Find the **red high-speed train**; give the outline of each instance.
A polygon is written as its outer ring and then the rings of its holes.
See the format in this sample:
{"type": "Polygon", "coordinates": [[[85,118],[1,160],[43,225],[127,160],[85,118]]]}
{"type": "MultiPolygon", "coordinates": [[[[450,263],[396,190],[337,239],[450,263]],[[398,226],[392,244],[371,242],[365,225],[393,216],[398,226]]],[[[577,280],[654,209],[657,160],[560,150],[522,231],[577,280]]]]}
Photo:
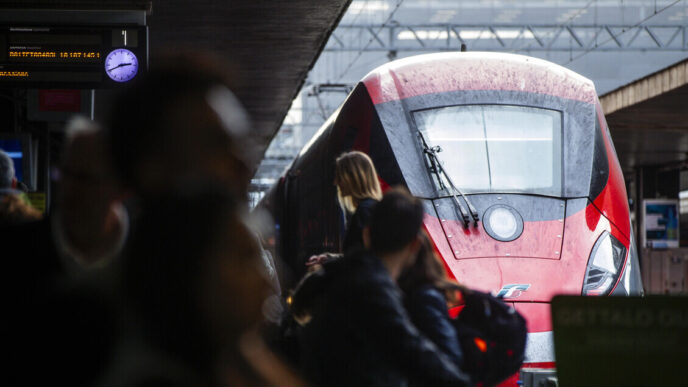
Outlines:
{"type": "Polygon", "coordinates": [[[424,55],[393,61],[372,71],[357,85],[337,112],[326,122],[263,201],[279,224],[279,254],[297,275],[303,273],[305,260],[312,254],[338,249],[344,226],[333,183],[334,159],[344,151],[359,150],[369,154],[378,170],[383,188],[402,184],[425,205],[425,227],[452,276],[468,286],[501,295],[527,318],[529,332],[525,367],[553,368],[554,360],[549,302],[555,294],[630,295],[643,293],[623,176],[593,82],[569,70],[544,60],[512,54],[459,52],[424,55]]]}

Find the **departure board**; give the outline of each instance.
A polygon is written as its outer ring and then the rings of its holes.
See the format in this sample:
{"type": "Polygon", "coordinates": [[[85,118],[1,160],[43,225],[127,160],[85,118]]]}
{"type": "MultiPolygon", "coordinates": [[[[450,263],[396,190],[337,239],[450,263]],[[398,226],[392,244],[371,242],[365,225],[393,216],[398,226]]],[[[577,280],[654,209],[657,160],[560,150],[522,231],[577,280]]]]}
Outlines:
{"type": "Polygon", "coordinates": [[[110,88],[130,82],[146,71],[148,62],[148,27],[137,26],[129,27],[98,26],[90,27],[40,26],[0,26],[0,87],[55,88],[110,88]]]}

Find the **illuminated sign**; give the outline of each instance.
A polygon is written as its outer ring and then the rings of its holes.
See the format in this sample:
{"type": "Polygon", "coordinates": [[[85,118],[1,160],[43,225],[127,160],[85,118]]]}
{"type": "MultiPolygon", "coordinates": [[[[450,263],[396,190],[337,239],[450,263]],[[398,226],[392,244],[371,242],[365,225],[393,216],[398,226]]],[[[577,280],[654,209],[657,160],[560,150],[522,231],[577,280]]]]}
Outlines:
{"type": "Polygon", "coordinates": [[[15,77],[28,77],[29,75],[28,71],[0,71],[0,78],[2,77],[6,77],[10,78],[15,77]]]}
{"type": "Polygon", "coordinates": [[[679,248],[679,204],[678,200],[670,199],[645,199],[643,203],[642,233],[641,238],[642,246],[650,248],[679,248]]]}
{"type": "Polygon", "coordinates": [[[133,79],[147,69],[148,57],[148,34],[147,27],[139,26],[48,27],[44,26],[0,26],[0,86],[36,88],[69,88],[73,89],[108,88],[127,82],[115,81],[107,71],[105,61],[109,54],[116,50],[125,49],[137,58],[139,64],[136,73],[127,80],[133,79]]]}
{"type": "Polygon", "coordinates": [[[102,57],[99,51],[41,51],[19,50],[11,50],[7,53],[10,59],[19,58],[44,59],[48,62],[52,60],[58,60],[66,62],[78,62],[84,59],[98,60],[102,57]]]}

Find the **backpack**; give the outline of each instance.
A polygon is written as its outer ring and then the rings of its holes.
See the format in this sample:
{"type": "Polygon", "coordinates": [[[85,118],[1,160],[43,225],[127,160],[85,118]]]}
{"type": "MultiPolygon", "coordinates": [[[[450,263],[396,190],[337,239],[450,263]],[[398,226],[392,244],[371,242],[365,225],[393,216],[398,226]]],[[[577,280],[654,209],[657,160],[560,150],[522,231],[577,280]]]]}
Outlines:
{"type": "Polygon", "coordinates": [[[526,321],[514,308],[509,306],[499,299],[489,294],[461,287],[461,291],[465,306],[453,321],[464,357],[464,371],[470,374],[476,384],[486,386],[492,386],[502,381],[517,372],[520,368],[524,360],[527,332],[526,321]]]}

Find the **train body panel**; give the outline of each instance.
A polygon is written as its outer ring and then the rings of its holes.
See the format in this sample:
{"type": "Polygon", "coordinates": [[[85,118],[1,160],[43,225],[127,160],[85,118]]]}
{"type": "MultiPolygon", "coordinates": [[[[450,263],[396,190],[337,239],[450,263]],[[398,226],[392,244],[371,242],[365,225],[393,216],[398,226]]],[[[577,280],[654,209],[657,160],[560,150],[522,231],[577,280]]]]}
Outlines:
{"type": "MultiPolygon", "coordinates": [[[[527,253],[511,256],[503,254],[465,259],[444,259],[455,277],[470,287],[484,291],[497,292],[507,286],[517,284],[529,285],[526,290],[504,294],[504,300],[518,302],[549,302],[555,294],[580,294],[591,250],[597,239],[606,231],[617,237],[624,243],[630,243],[613,224],[611,224],[592,204],[566,217],[564,223],[564,241],[560,242],[561,250],[551,251],[563,259],[527,257],[527,253]]],[[[443,237],[436,228],[431,233],[435,241],[443,237]]],[[[501,244],[506,250],[510,244],[515,244],[513,251],[519,246],[521,251],[526,250],[513,242],[501,244]]]]}
{"type": "Polygon", "coordinates": [[[334,160],[342,151],[359,150],[368,153],[377,168],[383,188],[400,184],[423,201],[425,211],[424,226],[451,276],[475,289],[498,293],[525,315],[529,325],[528,363],[553,365],[549,302],[555,294],[624,295],[642,293],[623,176],[592,82],[568,69],[542,60],[511,54],[479,53],[444,53],[424,55],[392,62],[369,73],[303,151],[266,201],[271,202],[281,231],[282,257],[298,276],[304,272],[303,262],[312,254],[338,248],[344,228],[343,215],[337,203],[333,182],[334,160]],[[449,177],[477,209],[479,220],[466,226],[458,203],[467,208],[465,199],[453,196],[449,177]]]}
{"type": "Polygon", "coordinates": [[[502,243],[495,243],[495,239],[486,232],[484,219],[478,222],[477,226],[466,228],[460,220],[460,215],[457,210],[453,198],[433,199],[436,214],[440,220],[444,233],[451,247],[454,258],[459,260],[464,259],[486,257],[526,257],[552,259],[559,259],[564,231],[565,200],[534,196],[503,194],[495,194],[481,195],[471,195],[470,200],[480,214],[484,214],[491,208],[495,206],[507,206],[516,212],[523,226],[519,236],[513,241],[502,243]]]}
{"type": "Polygon", "coordinates": [[[369,90],[372,101],[376,105],[389,101],[407,99],[411,97],[455,91],[495,90],[523,92],[548,95],[594,104],[597,98],[593,83],[585,77],[553,63],[527,56],[482,52],[467,52],[459,54],[455,53],[451,54],[446,53],[421,55],[390,62],[370,72],[363,80],[369,90]]]}
{"type": "Polygon", "coordinates": [[[598,100],[596,104],[596,109],[598,129],[602,132],[604,140],[605,152],[608,162],[610,172],[607,183],[602,191],[594,199],[594,204],[611,222],[615,224],[626,237],[630,237],[631,231],[629,212],[628,200],[619,200],[627,197],[627,194],[622,171],[618,159],[601,106],[598,100]]]}

